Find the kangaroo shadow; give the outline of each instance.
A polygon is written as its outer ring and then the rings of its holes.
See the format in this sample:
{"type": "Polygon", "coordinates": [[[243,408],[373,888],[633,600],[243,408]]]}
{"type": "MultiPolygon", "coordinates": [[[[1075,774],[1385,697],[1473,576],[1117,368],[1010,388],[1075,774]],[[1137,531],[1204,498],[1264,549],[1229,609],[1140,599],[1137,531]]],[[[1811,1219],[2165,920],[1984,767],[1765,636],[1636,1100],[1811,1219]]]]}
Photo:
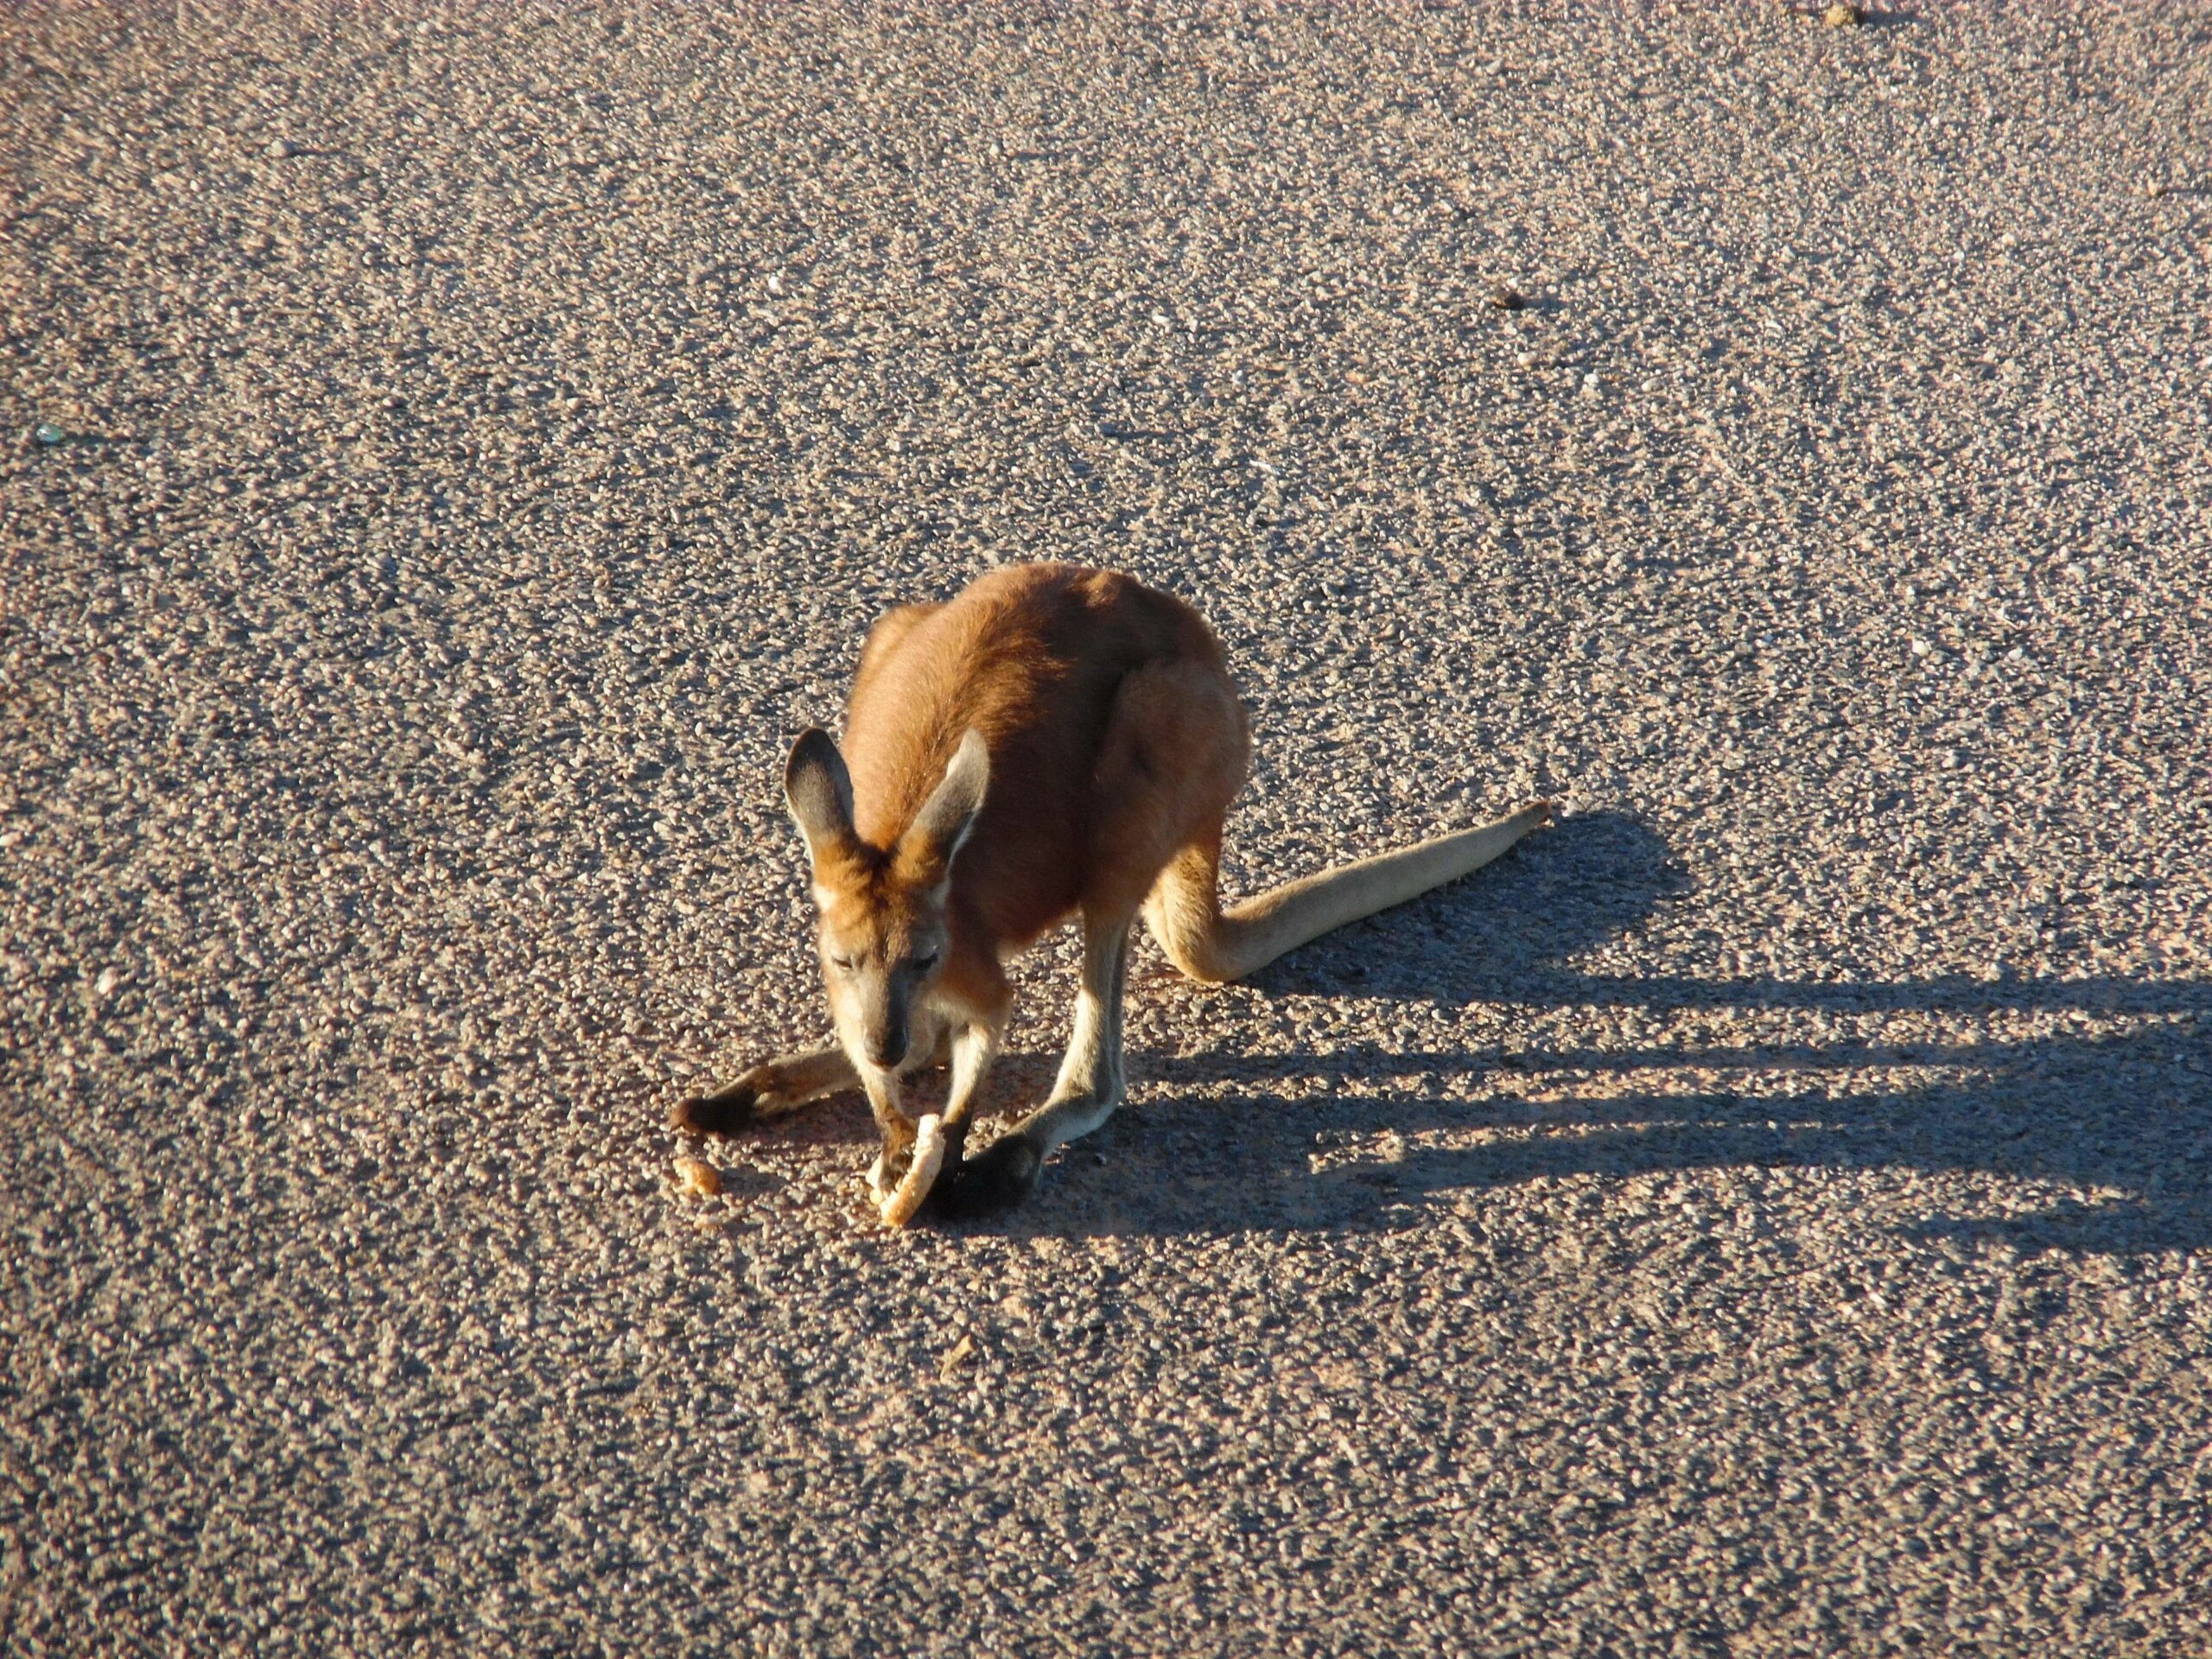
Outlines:
{"type": "Polygon", "coordinates": [[[2024,1248],[2129,1254],[2212,1245],[2212,982],[2113,978],[1818,982],[1589,973],[1568,960],[1645,920],[1688,892],[1684,868],[1658,836],[1625,814],[1571,818],[1471,880],[1317,942],[1246,982],[1256,1000],[1332,995],[1464,1006],[1485,1000],[1530,1006],[1819,1009],[1872,1014],[2089,1010],[2147,1017],[2126,1034],[1909,1044],[1881,1039],[1713,1047],[1407,1052],[1370,1042],[1322,1054],[1131,1054],[1132,1077],[1154,1084],[1099,1133],[1062,1154],[1027,1207],[967,1229],[1019,1236],[1229,1235],[1271,1230],[1386,1230],[1418,1224],[1425,1208],[1545,1176],[1642,1174],[1726,1167],[1944,1172],[2003,1178],[1961,1206],[1974,1213],[1927,1216],[1917,1233],[2005,1238],[2024,1248]],[[1573,1098],[1530,1103],[1517,1088],[1442,1090],[1427,1081],[1518,1073],[1567,1072],[1590,1083],[1573,1098]],[[1416,1091],[1372,1092],[1376,1079],[1422,1077],[1416,1091]],[[1760,1080],[1742,1092],[1711,1081],[1738,1070],[1760,1080]],[[1908,1081],[1868,1084],[1868,1075],[1903,1071],[1908,1081]],[[1688,1070],[1695,1086],[1672,1088],[1665,1074],[1688,1070]],[[1368,1086],[1355,1097],[1327,1086],[1353,1081],[1368,1086]]]}

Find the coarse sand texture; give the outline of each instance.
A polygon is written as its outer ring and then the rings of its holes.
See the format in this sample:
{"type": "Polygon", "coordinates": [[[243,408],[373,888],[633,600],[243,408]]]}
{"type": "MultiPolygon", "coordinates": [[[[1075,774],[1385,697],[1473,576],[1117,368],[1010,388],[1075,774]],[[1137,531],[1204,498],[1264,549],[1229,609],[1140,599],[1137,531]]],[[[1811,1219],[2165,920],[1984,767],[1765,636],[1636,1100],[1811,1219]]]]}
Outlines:
{"type": "MultiPolygon", "coordinates": [[[[902,1655],[2202,1656],[2212,1648],[2212,55],[2202,5],[1682,6],[1006,7],[22,3],[0,8],[0,1652],[13,1655],[902,1655]],[[1143,941],[1128,970],[1126,1105],[1007,1217],[887,1232],[863,1181],[875,1134],[856,1096],[728,1141],[671,1133],[673,1102],[828,1033],[782,761],[803,728],[832,727],[871,620],[1032,558],[1116,567],[1192,601],[1222,636],[1256,745],[1223,869],[1229,897],[1554,798],[1560,821],[1487,869],[1218,989],[1185,982],[1143,941]]],[[[1030,957],[978,1139],[1051,1089],[1073,994],[1072,936],[1030,957]]]]}

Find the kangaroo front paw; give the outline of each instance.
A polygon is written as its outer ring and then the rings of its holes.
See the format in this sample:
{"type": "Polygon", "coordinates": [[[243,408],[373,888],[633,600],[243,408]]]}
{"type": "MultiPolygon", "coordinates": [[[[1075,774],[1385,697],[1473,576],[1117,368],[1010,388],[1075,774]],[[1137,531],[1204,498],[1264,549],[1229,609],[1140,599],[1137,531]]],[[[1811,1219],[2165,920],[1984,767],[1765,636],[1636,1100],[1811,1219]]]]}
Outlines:
{"type": "Polygon", "coordinates": [[[690,1097],[679,1103],[671,1114],[671,1128],[693,1135],[732,1135],[750,1125],[756,1118],[760,1092],[748,1082],[743,1081],[709,1096],[690,1097]]]}
{"type": "Polygon", "coordinates": [[[880,1150],[868,1173],[868,1182],[871,1195],[880,1208],[897,1190],[912,1162],[912,1146],[894,1150],[888,1147],[880,1150]]]}
{"type": "Polygon", "coordinates": [[[1044,1160],[1034,1143],[1019,1133],[1005,1135],[983,1152],[944,1172],[932,1196],[931,1211],[950,1219],[966,1219],[998,1213],[1018,1205],[1037,1185],[1044,1160]]]}

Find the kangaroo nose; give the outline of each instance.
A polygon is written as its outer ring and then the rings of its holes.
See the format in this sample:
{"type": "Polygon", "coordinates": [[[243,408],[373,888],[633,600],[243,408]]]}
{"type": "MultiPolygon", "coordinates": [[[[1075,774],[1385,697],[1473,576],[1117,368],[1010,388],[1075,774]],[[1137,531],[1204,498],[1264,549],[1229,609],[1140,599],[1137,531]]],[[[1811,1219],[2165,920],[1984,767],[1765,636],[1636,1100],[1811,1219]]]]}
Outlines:
{"type": "Polygon", "coordinates": [[[892,1069],[905,1058],[906,1045],[902,1042],[894,1047],[883,1043],[871,1044],[869,1058],[873,1065],[882,1069],[892,1069]]]}

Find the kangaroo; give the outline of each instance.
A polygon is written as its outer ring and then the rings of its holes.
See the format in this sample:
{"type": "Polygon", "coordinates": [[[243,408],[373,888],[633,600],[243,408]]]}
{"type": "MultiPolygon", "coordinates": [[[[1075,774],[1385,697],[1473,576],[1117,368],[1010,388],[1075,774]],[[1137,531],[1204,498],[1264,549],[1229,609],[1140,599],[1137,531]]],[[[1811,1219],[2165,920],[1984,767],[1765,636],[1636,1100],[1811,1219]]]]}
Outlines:
{"type": "Polygon", "coordinates": [[[1222,908],[1216,884],[1225,817],[1248,772],[1250,732],[1217,639],[1195,609],[1118,572],[1036,563],[988,573],[949,602],[905,607],[884,616],[865,642],[849,700],[842,750],[820,728],[798,737],[785,770],[785,798],[810,860],[820,957],[837,1044],[766,1060],[718,1091],[680,1103],[673,1124],[691,1134],[728,1134],[855,1084],[866,1092],[883,1140],[868,1179],[884,1221],[902,1227],[921,1211],[953,1218],[990,1213],[1024,1199],[1054,1148],[1098,1129],[1125,1096],[1121,1020],[1132,926],[1140,913],[1170,962],[1198,982],[1235,981],[1326,931],[1398,904],[1490,862],[1551,817],[1552,803],[1536,800],[1496,821],[1313,874],[1222,908]],[[1083,960],[1072,1036],[1048,1099],[975,1156],[964,1148],[976,1104],[1013,1010],[1005,964],[1071,916],[1081,921],[1083,960]],[[906,1080],[932,1063],[950,1065],[949,1093],[941,1114],[910,1114],[906,1080]]]}

